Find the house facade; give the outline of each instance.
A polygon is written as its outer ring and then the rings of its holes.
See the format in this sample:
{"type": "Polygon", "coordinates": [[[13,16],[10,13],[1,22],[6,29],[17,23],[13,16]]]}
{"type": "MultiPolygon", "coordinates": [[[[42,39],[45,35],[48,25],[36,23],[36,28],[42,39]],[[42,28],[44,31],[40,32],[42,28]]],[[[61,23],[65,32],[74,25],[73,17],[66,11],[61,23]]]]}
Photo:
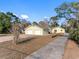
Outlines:
{"type": "Polygon", "coordinates": [[[64,34],[65,33],[65,29],[60,27],[56,27],[52,29],[52,33],[57,33],[64,34]]]}
{"type": "Polygon", "coordinates": [[[25,30],[25,34],[30,35],[44,35],[46,33],[43,29],[43,28],[40,27],[35,25],[32,25],[28,26],[25,30]]]}

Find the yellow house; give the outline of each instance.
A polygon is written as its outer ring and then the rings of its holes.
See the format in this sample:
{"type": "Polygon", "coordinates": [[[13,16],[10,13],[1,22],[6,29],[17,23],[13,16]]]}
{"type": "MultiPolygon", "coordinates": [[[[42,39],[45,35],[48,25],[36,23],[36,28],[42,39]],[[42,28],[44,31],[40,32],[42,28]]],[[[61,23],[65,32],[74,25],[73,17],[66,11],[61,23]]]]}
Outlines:
{"type": "Polygon", "coordinates": [[[28,26],[25,30],[25,34],[30,35],[43,35],[47,33],[43,30],[44,29],[40,27],[35,25],[32,25],[28,26]]]}
{"type": "Polygon", "coordinates": [[[60,27],[56,27],[52,29],[52,33],[57,33],[64,34],[65,33],[65,29],[60,27]]]}

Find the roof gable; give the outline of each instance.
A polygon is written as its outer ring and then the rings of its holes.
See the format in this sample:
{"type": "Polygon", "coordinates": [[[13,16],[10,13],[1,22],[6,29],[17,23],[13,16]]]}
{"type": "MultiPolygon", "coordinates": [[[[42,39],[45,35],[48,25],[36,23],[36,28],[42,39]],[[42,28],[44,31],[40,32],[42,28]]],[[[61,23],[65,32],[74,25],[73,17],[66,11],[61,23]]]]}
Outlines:
{"type": "Polygon", "coordinates": [[[35,28],[44,29],[39,26],[35,25],[30,25],[26,28],[24,29],[32,28],[30,27],[35,28]]]}

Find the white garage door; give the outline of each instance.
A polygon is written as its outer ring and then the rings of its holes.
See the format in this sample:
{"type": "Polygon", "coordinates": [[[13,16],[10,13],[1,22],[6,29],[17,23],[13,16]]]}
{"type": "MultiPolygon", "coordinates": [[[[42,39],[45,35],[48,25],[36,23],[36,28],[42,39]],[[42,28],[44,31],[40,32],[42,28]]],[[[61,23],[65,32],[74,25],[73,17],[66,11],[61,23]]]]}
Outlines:
{"type": "Polygon", "coordinates": [[[27,33],[28,34],[33,34],[32,30],[28,30],[27,33]]]}
{"type": "Polygon", "coordinates": [[[40,31],[35,31],[35,35],[42,35],[42,32],[40,31]]]}

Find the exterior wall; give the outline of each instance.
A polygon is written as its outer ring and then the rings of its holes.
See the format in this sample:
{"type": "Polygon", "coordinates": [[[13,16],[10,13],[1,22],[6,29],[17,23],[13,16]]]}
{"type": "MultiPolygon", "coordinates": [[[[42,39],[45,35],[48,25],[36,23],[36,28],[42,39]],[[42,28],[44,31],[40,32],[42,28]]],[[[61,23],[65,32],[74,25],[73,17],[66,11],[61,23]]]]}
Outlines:
{"type": "Polygon", "coordinates": [[[52,33],[59,33],[64,34],[65,33],[65,29],[57,27],[52,29],[52,33]]]}
{"type": "Polygon", "coordinates": [[[43,34],[43,29],[37,26],[31,26],[25,29],[25,34],[32,35],[43,35],[44,33],[43,34]]]}
{"type": "Polygon", "coordinates": [[[48,32],[43,30],[43,35],[47,35],[48,33],[48,32]]]}

